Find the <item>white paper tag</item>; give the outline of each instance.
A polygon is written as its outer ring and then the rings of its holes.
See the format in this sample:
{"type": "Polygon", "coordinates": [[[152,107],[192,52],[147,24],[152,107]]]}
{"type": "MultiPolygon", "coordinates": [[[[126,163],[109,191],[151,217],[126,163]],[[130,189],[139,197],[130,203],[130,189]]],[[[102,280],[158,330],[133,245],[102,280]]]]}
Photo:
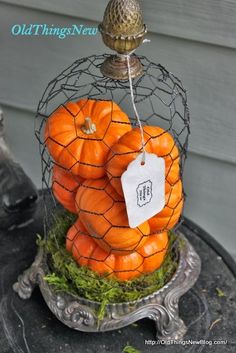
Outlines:
{"type": "Polygon", "coordinates": [[[165,162],[163,158],[159,158],[154,154],[145,153],[145,164],[141,165],[143,154],[141,154],[133,161],[129,164],[127,170],[121,175],[121,181],[125,199],[129,223],[130,228],[135,228],[162,210],[165,204],[165,162]]]}

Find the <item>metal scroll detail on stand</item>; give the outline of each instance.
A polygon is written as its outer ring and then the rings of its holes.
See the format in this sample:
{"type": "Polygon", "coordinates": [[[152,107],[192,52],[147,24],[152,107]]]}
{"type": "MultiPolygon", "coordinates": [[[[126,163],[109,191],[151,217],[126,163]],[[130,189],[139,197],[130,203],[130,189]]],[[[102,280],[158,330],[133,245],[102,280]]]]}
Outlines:
{"type": "Polygon", "coordinates": [[[186,327],[179,315],[178,303],[181,296],[187,292],[194,284],[199,276],[201,264],[200,259],[192,246],[181,233],[178,237],[184,241],[179,248],[179,262],[177,270],[173,277],[164,287],[150,295],[137,301],[117,304],[108,304],[106,308],[106,313],[103,319],[99,320],[97,314],[100,304],[95,302],[64,293],[56,293],[53,289],[43,278],[48,272],[47,264],[44,253],[40,250],[32,266],[19,277],[18,282],[14,284],[14,289],[22,299],[28,299],[31,295],[35,285],[39,285],[42,294],[49,308],[58,319],[66,325],[73,329],[88,332],[103,332],[121,328],[126,326],[136,321],[147,317],[155,321],[157,332],[157,337],[164,340],[176,339],[181,339],[187,331],[186,327]]]}

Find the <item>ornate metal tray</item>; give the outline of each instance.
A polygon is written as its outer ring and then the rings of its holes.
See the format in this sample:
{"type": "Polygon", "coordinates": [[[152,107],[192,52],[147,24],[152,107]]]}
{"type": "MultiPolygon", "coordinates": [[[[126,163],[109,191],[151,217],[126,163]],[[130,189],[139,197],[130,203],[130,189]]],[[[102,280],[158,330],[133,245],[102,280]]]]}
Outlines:
{"type": "Polygon", "coordinates": [[[76,330],[88,332],[103,332],[121,328],[143,318],[149,318],[155,321],[157,333],[157,338],[165,340],[176,339],[181,339],[187,331],[186,327],[179,315],[178,305],[180,297],[188,291],[194,284],[199,276],[201,265],[200,259],[192,246],[183,234],[179,233],[180,239],[184,240],[178,248],[179,261],[177,269],[170,281],[163,287],[154,293],[136,301],[121,303],[107,304],[105,314],[103,319],[99,320],[97,314],[101,303],[92,301],[63,292],[57,292],[43,279],[49,270],[47,265],[45,253],[40,249],[31,267],[18,277],[18,281],[14,284],[13,288],[22,299],[29,299],[35,286],[39,285],[42,294],[46,303],[55,316],[64,324],[76,330]]]}

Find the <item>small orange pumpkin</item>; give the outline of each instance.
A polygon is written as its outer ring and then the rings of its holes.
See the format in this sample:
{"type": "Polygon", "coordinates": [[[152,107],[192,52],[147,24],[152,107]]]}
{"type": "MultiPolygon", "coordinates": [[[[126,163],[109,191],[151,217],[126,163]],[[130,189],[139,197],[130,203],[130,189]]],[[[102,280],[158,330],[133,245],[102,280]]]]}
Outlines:
{"type": "Polygon", "coordinates": [[[76,102],[69,102],[59,107],[47,120],[45,131],[45,142],[51,155],[57,164],[69,170],[74,174],[86,178],[96,179],[105,175],[104,165],[111,146],[122,136],[127,132],[131,130],[130,122],[128,117],[115,102],[109,101],[100,101],[89,99],[82,99],[76,102]]]}
{"type": "Polygon", "coordinates": [[[150,226],[151,233],[162,232],[166,230],[170,230],[172,228],[177,224],[181,214],[183,207],[184,199],[181,180],[178,181],[170,187],[169,191],[165,194],[165,206],[161,212],[157,214],[148,221],[150,226]]]}
{"type": "Polygon", "coordinates": [[[64,208],[73,213],[77,213],[75,202],[76,193],[79,187],[83,181],[83,179],[79,177],[74,175],[66,170],[56,165],[53,166],[52,179],[52,187],[53,193],[58,202],[64,206],[64,208]]]}
{"type": "Polygon", "coordinates": [[[78,210],[78,214],[80,219],[89,233],[94,239],[100,247],[107,251],[118,254],[128,253],[138,249],[145,243],[150,232],[148,222],[145,222],[136,228],[129,228],[128,219],[125,202],[121,196],[117,194],[110,184],[108,178],[103,178],[96,180],[86,180],[79,188],[76,197],[76,205],[78,210]]]}
{"type": "MultiPolygon", "coordinates": [[[[123,135],[120,139],[112,148],[108,156],[108,161],[106,165],[106,170],[111,184],[120,195],[123,195],[123,192],[120,178],[123,173],[131,162],[142,152],[142,143],[140,129],[135,127],[133,130],[123,135]]],[[[153,153],[160,157],[164,158],[165,162],[166,184],[165,182],[166,192],[179,178],[179,154],[178,149],[172,136],[168,132],[157,126],[143,126],[144,134],[145,148],[146,152],[153,153]]]]}
{"type": "Polygon", "coordinates": [[[119,255],[107,252],[101,248],[99,246],[95,241],[88,233],[79,218],[74,225],[68,230],[66,241],[66,247],[69,252],[71,252],[74,259],[81,266],[87,266],[92,270],[102,275],[106,275],[110,277],[115,277],[121,280],[121,281],[130,280],[143,274],[147,274],[156,270],[160,267],[164,259],[168,246],[168,236],[166,232],[150,236],[144,245],[136,251],[126,255],[119,255]]]}

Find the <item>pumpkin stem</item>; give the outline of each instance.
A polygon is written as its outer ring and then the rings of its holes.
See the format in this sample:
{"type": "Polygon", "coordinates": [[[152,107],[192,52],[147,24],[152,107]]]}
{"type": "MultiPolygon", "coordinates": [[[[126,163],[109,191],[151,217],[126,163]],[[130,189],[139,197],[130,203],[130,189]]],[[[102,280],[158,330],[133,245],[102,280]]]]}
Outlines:
{"type": "Polygon", "coordinates": [[[86,117],[85,120],[84,125],[82,125],[81,130],[84,132],[82,133],[88,134],[86,135],[93,134],[95,131],[96,133],[96,126],[92,121],[90,117],[86,117]]]}

